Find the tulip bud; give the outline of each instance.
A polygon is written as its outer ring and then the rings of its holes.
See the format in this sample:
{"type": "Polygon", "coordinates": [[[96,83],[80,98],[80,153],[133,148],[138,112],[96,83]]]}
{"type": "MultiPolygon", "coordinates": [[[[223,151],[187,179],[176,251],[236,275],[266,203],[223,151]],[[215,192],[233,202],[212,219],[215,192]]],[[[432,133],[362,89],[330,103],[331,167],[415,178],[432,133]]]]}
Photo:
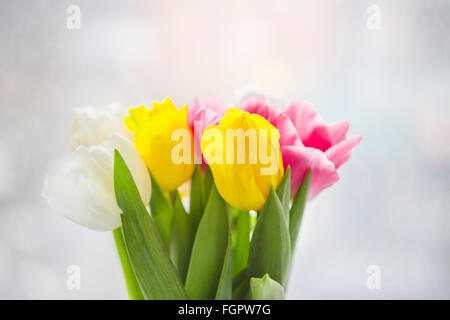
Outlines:
{"type": "Polygon", "coordinates": [[[113,230],[121,226],[121,210],[117,204],[114,191],[114,177],[113,173],[114,163],[114,149],[118,150],[123,157],[132,175],[144,204],[148,205],[151,195],[151,184],[149,175],[146,167],[132,143],[128,139],[114,132],[108,139],[101,144],[89,147],[79,145],[71,154],[71,169],[69,173],[46,175],[42,195],[56,212],[75,222],[92,229],[102,231],[113,230]]]}
{"type": "Polygon", "coordinates": [[[204,132],[202,138],[202,151],[204,156],[211,168],[219,193],[229,204],[241,210],[260,210],[265,202],[272,185],[275,189],[282,179],[284,172],[279,142],[280,135],[277,129],[261,116],[236,109],[229,109],[217,126],[209,126],[204,132]]]}
{"type": "Polygon", "coordinates": [[[169,191],[174,190],[190,179],[194,169],[193,150],[193,136],[187,121],[187,105],[178,110],[170,98],[166,98],[162,103],[157,102],[153,102],[153,108],[148,110],[145,106],[129,109],[130,116],[125,117],[125,123],[128,129],[135,133],[134,143],[139,153],[150,170],[152,175],[163,191],[169,191]]]}
{"type": "Polygon", "coordinates": [[[117,132],[131,140],[132,135],[130,131],[127,130],[123,122],[124,111],[117,105],[110,105],[110,106],[103,108],[84,107],[75,109],[72,114],[71,133],[71,138],[72,150],[81,145],[88,147],[100,144],[108,139],[108,138],[112,132],[117,132]]]}

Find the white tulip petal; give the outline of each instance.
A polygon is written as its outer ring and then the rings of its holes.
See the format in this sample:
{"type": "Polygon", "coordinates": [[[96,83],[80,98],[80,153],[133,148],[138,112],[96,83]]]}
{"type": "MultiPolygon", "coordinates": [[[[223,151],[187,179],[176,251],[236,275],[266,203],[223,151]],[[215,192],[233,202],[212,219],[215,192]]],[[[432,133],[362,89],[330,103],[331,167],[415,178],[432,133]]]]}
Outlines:
{"type": "Polygon", "coordinates": [[[116,203],[108,197],[98,193],[90,180],[78,174],[62,174],[58,175],[48,175],[45,180],[42,195],[47,201],[54,211],[79,224],[95,230],[102,231],[113,230],[121,225],[120,214],[120,210],[116,203]]]}
{"type": "Polygon", "coordinates": [[[91,146],[90,149],[90,153],[98,168],[98,173],[96,177],[97,183],[101,185],[101,187],[106,194],[115,202],[114,177],[114,157],[112,152],[106,148],[102,146],[91,146]]]}
{"type": "Polygon", "coordinates": [[[145,205],[149,203],[151,195],[151,183],[149,173],[142,159],[132,143],[128,139],[117,133],[112,133],[108,139],[101,144],[89,147],[79,145],[72,153],[71,160],[70,173],[55,175],[48,175],[45,180],[42,195],[56,212],[75,222],[92,229],[101,231],[112,230],[121,226],[121,210],[117,205],[114,188],[114,149],[118,150],[124,159],[135,181],[141,197],[145,205]]]}
{"type": "Polygon", "coordinates": [[[136,184],[142,200],[145,205],[149,204],[151,193],[151,182],[148,170],[144,162],[133,144],[129,140],[117,133],[112,133],[109,139],[108,139],[112,144],[119,151],[128,167],[136,184]]]}
{"type": "Polygon", "coordinates": [[[110,166],[105,167],[97,162],[93,154],[93,149],[102,148],[95,146],[88,148],[84,146],[80,146],[72,153],[71,164],[71,173],[75,174],[79,174],[86,178],[89,178],[96,188],[97,192],[101,193],[109,197],[111,201],[115,201],[115,197],[113,187],[113,170],[112,172],[113,159],[111,155],[109,157],[110,166]]]}
{"type": "Polygon", "coordinates": [[[132,133],[125,128],[123,117],[126,113],[117,105],[112,105],[105,108],[94,108],[90,107],[78,108],[73,111],[72,118],[72,132],[71,136],[72,140],[72,148],[74,149],[80,145],[88,146],[97,145],[105,141],[112,132],[118,132],[126,136],[131,138],[132,133]]]}

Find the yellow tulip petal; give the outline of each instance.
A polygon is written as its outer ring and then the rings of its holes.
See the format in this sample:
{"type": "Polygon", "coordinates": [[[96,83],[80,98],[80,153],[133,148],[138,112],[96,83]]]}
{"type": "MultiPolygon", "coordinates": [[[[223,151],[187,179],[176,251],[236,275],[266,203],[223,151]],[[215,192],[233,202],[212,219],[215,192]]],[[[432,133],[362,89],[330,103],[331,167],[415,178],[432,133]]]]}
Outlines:
{"type": "Polygon", "coordinates": [[[203,154],[210,166],[219,192],[224,199],[231,205],[242,210],[260,210],[264,204],[267,197],[272,186],[276,188],[282,179],[284,172],[279,143],[279,131],[263,117],[236,109],[229,109],[225,114],[218,126],[209,126],[204,132],[202,139],[202,148],[203,154]],[[238,155],[237,157],[238,148],[235,142],[233,145],[234,150],[227,150],[227,142],[226,135],[228,129],[233,129],[237,130],[242,129],[244,134],[250,129],[255,130],[256,138],[259,152],[261,129],[267,130],[266,139],[261,135],[262,142],[270,154],[279,156],[268,160],[276,160],[275,167],[276,171],[272,174],[263,174],[261,169],[270,166],[267,164],[263,164],[257,151],[250,148],[249,144],[251,133],[243,138],[245,142],[244,148],[245,154],[245,163],[237,163],[238,155]],[[219,144],[214,139],[209,140],[210,136],[215,136],[208,130],[214,130],[222,135],[217,139],[222,139],[219,144]],[[257,152],[258,154],[256,163],[250,163],[251,156],[250,152],[257,152]],[[234,159],[230,156],[230,160],[235,161],[232,163],[227,163],[226,153],[233,151],[234,159]],[[274,130],[274,136],[271,135],[271,130],[274,130]],[[222,150],[215,150],[215,148],[219,148],[222,147],[222,150]],[[214,152],[208,153],[211,149],[216,151],[214,152]],[[220,163],[213,162],[221,159],[220,163]]]}
{"type": "Polygon", "coordinates": [[[130,116],[125,116],[124,120],[126,126],[130,131],[135,132],[136,132],[139,126],[142,122],[143,121],[148,118],[150,111],[146,106],[140,105],[142,106],[140,106],[136,108],[130,108],[129,110],[130,116]]]}
{"type": "Polygon", "coordinates": [[[185,182],[189,180],[194,170],[193,155],[193,137],[187,122],[187,105],[178,110],[170,98],[166,98],[163,102],[153,102],[153,109],[147,111],[146,117],[142,119],[142,114],[137,111],[130,109],[130,118],[124,120],[134,128],[135,136],[134,143],[139,153],[150,170],[155,179],[163,191],[170,191],[175,189],[185,182]],[[188,141],[184,145],[189,146],[182,151],[187,153],[187,155],[192,155],[184,163],[176,163],[172,157],[172,153],[175,147],[181,142],[172,140],[174,132],[179,129],[182,129],[188,141]]]}

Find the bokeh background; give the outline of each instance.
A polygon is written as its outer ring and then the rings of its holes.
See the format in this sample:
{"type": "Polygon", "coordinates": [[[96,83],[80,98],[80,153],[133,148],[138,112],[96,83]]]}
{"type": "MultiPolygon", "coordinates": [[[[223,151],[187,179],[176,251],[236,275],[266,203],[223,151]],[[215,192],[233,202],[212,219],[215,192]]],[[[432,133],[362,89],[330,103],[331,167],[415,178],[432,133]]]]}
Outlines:
{"type": "Polygon", "coordinates": [[[0,299],[27,299],[126,298],[126,292],[111,233],[94,232],[77,225],[52,212],[40,195],[45,174],[56,170],[68,158],[70,151],[70,113],[73,108],[83,106],[105,106],[115,102],[127,106],[151,102],[169,95],[179,104],[190,103],[199,95],[213,96],[233,105],[246,88],[256,87],[284,100],[302,99],[312,102],[327,121],[350,119],[352,134],[362,133],[365,137],[350,160],[340,171],[341,181],[308,204],[288,293],[290,299],[387,299],[450,298],[450,28],[450,1],[424,0],[237,1],[115,1],[111,0],[83,1],[6,0],[0,2],[0,299]],[[67,266],[74,264],[81,267],[81,290],[67,290],[67,266]],[[366,286],[368,265],[378,265],[381,271],[381,290],[369,290],[366,286]],[[81,8],[81,29],[68,30],[66,9],[73,3],[81,8]],[[377,5],[381,10],[381,30],[368,29],[367,24],[369,5],[377,5]]]}

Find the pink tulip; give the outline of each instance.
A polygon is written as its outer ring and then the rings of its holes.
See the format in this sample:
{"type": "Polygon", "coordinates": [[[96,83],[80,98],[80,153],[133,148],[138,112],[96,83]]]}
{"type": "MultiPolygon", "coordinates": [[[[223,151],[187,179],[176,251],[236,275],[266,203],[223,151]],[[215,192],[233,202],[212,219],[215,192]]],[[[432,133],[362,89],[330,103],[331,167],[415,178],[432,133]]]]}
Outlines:
{"type": "Polygon", "coordinates": [[[195,99],[193,104],[190,106],[188,106],[188,124],[192,131],[194,135],[194,147],[195,157],[197,160],[202,159],[202,163],[205,163],[201,153],[201,138],[204,130],[210,125],[218,125],[226,110],[226,107],[221,103],[213,99],[204,97],[200,97],[195,99]]]}
{"type": "Polygon", "coordinates": [[[243,110],[263,116],[280,131],[280,143],[284,166],[291,166],[291,187],[292,195],[296,194],[308,170],[311,170],[311,181],[307,199],[311,200],[323,190],[331,186],[339,180],[337,169],[341,166],[350,158],[353,149],[362,139],[361,135],[348,138],[346,136],[349,129],[349,122],[345,121],[330,124],[326,124],[309,103],[301,102],[295,102],[283,112],[277,112],[268,99],[251,97],[245,100],[240,106],[243,110]]]}
{"type": "Polygon", "coordinates": [[[300,142],[298,134],[296,129],[289,117],[285,114],[277,111],[270,100],[271,99],[251,96],[251,97],[244,99],[238,106],[238,108],[244,111],[257,114],[263,117],[269,121],[272,125],[279,129],[281,134],[280,141],[280,145],[294,145],[300,142]],[[280,130],[281,127],[284,130],[280,130]]]}

